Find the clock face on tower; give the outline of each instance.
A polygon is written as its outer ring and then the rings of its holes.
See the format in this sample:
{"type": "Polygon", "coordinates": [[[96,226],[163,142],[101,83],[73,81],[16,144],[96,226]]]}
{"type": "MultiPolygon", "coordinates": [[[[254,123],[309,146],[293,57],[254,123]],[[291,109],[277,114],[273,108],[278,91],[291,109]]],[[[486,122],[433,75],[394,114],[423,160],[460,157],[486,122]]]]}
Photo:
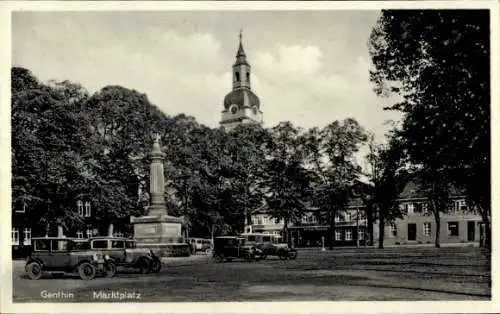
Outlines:
{"type": "Polygon", "coordinates": [[[237,105],[233,105],[235,104],[231,105],[229,109],[232,114],[235,114],[238,110],[238,109],[237,105]]]}

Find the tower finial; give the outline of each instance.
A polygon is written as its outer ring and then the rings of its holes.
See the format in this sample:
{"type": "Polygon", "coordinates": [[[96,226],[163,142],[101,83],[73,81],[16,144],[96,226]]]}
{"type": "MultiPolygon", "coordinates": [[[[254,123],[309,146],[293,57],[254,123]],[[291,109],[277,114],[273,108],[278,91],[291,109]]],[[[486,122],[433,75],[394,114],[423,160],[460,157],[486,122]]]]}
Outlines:
{"type": "Polygon", "coordinates": [[[239,40],[241,44],[242,42],[242,28],[240,28],[239,36],[239,40]]]}
{"type": "Polygon", "coordinates": [[[244,57],[246,56],[243,48],[242,37],[242,28],[240,28],[239,37],[239,49],[238,47],[237,57],[244,57]]]}

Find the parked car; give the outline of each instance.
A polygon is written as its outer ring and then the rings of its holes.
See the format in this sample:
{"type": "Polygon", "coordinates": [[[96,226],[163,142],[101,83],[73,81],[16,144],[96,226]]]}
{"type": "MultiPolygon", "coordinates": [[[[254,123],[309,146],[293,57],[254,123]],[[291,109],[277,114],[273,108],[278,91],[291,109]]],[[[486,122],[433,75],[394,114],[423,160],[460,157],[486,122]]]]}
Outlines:
{"type": "Polygon", "coordinates": [[[264,253],[260,249],[246,243],[244,238],[233,236],[224,236],[215,238],[214,243],[213,257],[217,259],[217,261],[221,262],[225,260],[230,261],[236,258],[241,258],[247,261],[251,261],[255,260],[258,261],[262,259],[264,253]]]}
{"type": "Polygon", "coordinates": [[[277,256],[282,260],[291,259],[293,260],[297,258],[297,253],[296,249],[292,248],[286,243],[282,242],[281,236],[273,234],[259,233],[246,233],[241,236],[246,239],[246,241],[249,245],[253,245],[261,249],[264,255],[263,258],[264,259],[268,256],[277,256]]]}
{"type": "Polygon", "coordinates": [[[213,250],[213,244],[211,240],[210,239],[196,238],[189,238],[188,241],[192,248],[192,253],[203,252],[209,254],[211,254],[213,250]]]}
{"type": "Polygon", "coordinates": [[[67,238],[47,237],[41,238],[32,238],[32,249],[26,262],[25,270],[28,277],[33,280],[40,279],[44,273],[59,274],[78,274],[81,279],[88,280],[95,278],[96,274],[104,272],[104,266],[105,262],[102,256],[95,252],[79,248],[73,239],[67,238]]]}
{"type": "Polygon", "coordinates": [[[161,270],[162,265],[159,257],[154,254],[152,250],[137,248],[134,240],[125,238],[115,237],[94,237],[86,240],[80,240],[81,245],[88,247],[89,250],[96,252],[104,256],[105,262],[106,276],[111,277],[115,276],[118,267],[134,268],[145,274],[150,272],[157,273],[161,270]]]}

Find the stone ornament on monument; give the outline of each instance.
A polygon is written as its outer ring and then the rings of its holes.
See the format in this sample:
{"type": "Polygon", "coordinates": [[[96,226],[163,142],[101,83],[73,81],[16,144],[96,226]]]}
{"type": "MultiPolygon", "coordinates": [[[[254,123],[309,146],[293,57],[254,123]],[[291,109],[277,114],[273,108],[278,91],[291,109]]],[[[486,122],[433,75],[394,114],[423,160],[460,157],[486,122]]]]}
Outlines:
{"type": "Polygon", "coordinates": [[[183,218],[168,215],[165,197],[165,187],[164,164],[166,154],[162,151],[160,143],[160,136],[155,134],[153,146],[150,156],[151,161],[150,168],[150,203],[146,215],[139,217],[131,217],[131,222],[134,226],[134,238],[137,244],[137,247],[148,248],[160,256],[182,256],[189,255],[189,247],[182,236],[182,232],[183,218]]]}

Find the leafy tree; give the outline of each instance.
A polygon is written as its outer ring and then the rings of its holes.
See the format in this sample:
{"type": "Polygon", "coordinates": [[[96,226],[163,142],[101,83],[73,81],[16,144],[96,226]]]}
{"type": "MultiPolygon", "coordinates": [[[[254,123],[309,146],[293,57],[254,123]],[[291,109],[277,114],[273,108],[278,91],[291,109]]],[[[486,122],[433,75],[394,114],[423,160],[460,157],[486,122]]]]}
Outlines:
{"type": "Polygon", "coordinates": [[[269,151],[266,157],[266,170],[261,185],[264,189],[265,193],[265,200],[269,210],[269,215],[273,218],[284,221],[284,225],[283,229],[284,241],[289,241],[288,236],[288,228],[289,224],[299,221],[302,217],[307,207],[306,201],[310,198],[311,188],[311,172],[305,168],[303,160],[305,151],[300,141],[300,130],[294,127],[292,123],[288,122],[282,122],[270,130],[271,140],[268,147],[269,151]]]}
{"type": "Polygon", "coordinates": [[[405,143],[405,149],[414,164],[419,164],[438,173],[448,173],[454,184],[464,188],[470,200],[480,212],[486,227],[486,244],[490,246],[491,187],[490,148],[490,57],[489,24],[490,19],[489,10],[384,10],[372,32],[369,47],[374,69],[371,73],[371,79],[375,84],[375,90],[380,96],[395,94],[401,96],[402,100],[388,109],[397,110],[404,112],[404,122],[399,132],[405,143]]]}
{"type": "Polygon", "coordinates": [[[321,211],[327,214],[326,219],[330,226],[330,248],[333,248],[335,239],[335,217],[347,207],[348,202],[352,195],[351,190],[361,170],[355,159],[355,155],[358,151],[360,147],[367,139],[367,135],[363,128],[358,124],[356,120],[349,118],[341,122],[336,121],[328,125],[322,130],[315,128],[309,130],[303,138],[307,153],[307,163],[315,176],[314,192],[313,204],[319,207],[321,211]]]}

